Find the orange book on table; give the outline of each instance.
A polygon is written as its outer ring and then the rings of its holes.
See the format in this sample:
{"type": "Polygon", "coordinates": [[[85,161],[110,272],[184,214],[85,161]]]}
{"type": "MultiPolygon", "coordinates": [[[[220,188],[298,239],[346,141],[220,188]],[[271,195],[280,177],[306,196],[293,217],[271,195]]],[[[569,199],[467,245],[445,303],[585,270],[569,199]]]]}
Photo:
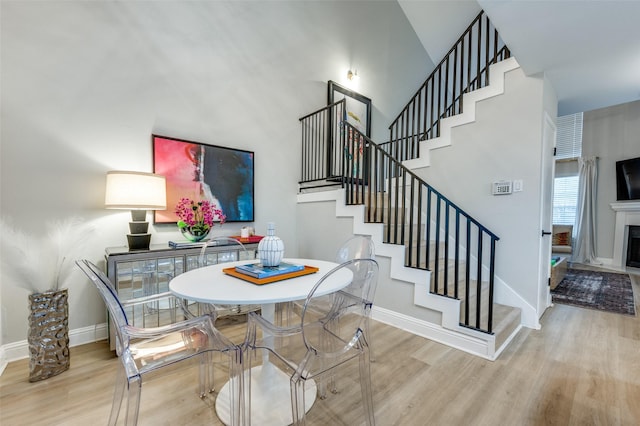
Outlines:
{"type": "Polygon", "coordinates": [[[282,274],[260,279],[239,272],[233,267],[223,269],[223,273],[230,275],[235,277],[258,285],[267,284],[288,279],[310,274],[316,273],[320,268],[305,265],[303,270],[287,273],[282,274]]]}
{"type": "Polygon", "coordinates": [[[242,237],[238,235],[236,236],[232,236],[229,238],[233,238],[243,243],[258,243],[264,236],[255,235],[247,237],[242,237]]]}

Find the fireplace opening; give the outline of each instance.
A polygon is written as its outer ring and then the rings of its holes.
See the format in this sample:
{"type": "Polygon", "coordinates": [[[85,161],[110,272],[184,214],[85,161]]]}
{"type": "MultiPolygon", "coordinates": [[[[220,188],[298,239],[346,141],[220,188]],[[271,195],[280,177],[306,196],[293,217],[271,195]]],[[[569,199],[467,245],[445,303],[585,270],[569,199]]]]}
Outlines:
{"type": "Polygon", "coordinates": [[[640,268],[640,226],[629,226],[628,238],[627,253],[627,258],[626,265],[632,267],[636,267],[640,268]]]}

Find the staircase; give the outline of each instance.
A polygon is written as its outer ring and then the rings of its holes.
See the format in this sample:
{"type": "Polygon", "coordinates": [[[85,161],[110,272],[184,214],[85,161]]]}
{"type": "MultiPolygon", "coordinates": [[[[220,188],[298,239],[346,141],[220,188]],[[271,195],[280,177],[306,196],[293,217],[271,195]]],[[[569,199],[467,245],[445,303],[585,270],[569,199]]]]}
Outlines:
{"type": "Polygon", "coordinates": [[[336,201],[336,217],[353,217],[353,234],[369,234],[376,244],[376,255],[391,258],[390,278],[414,283],[414,304],[441,313],[440,323],[436,324],[382,309],[374,309],[374,318],[489,359],[495,359],[521,327],[520,309],[496,303],[494,299],[496,235],[414,173],[412,169],[429,166],[429,150],[447,145],[447,135],[452,127],[474,119],[476,103],[503,91],[504,73],[518,66],[514,59],[506,60],[510,53],[483,12],[475,20],[390,126],[390,142],[377,145],[348,122],[344,99],[299,119],[303,126],[303,165],[298,202],[336,201]]]}

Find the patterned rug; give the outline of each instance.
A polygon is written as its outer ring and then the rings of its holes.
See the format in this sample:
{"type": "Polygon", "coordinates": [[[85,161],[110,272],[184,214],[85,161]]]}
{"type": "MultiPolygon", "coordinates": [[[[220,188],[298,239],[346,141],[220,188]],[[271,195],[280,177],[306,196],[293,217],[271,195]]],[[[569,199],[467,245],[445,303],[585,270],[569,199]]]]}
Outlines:
{"type": "Polygon", "coordinates": [[[573,269],[569,268],[565,277],[551,293],[553,302],[587,308],[628,315],[635,315],[635,305],[632,285],[629,275],[625,274],[573,269]]]}

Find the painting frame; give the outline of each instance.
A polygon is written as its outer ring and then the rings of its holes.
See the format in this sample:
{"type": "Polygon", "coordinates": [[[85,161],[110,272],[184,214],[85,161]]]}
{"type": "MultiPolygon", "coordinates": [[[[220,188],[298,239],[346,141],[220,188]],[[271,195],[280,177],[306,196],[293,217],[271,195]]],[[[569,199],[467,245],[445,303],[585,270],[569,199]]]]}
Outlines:
{"type": "MultiPolygon", "coordinates": [[[[328,175],[332,176],[331,180],[342,180],[348,182],[358,182],[362,184],[366,184],[366,159],[364,155],[365,140],[361,139],[354,141],[350,131],[342,141],[333,140],[333,127],[339,125],[342,129],[342,124],[333,122],[334,118],[330,114],[327,131],[329,136],[327,155],[328,175]],[[333,170],[339,171],[339,176],[331,175],[333,170]]],[[[343,120],[369,139],[371,135],[371,99],[337,83],[330,80],[328,84],[328,100],[329,106],[338,101],[345,100],[343,115],[343,120]]]]}
{"type": "Polygon", "coordinates": [[[371,99],[331,80],[328,80],[328,104],[330,105],[344,98],[345,100],[345,109],[346,121],[363,133],[368,137],[371,137],[371,99]]]}
{"type": "MultiPolygon", "coordinates": [[[[180,199],[184,197],[197,201],[207,199],[223,211],[226,217],[225,222],[255,222],[255,156],[253,151],[231,148],[167,136],[152,134],[153,169],[155,173],[165,176],[167,188],[167,210],[154,210],[154,224],[176,223],[179,219],[175,213],[175,208],[180,199]]],[[[215,221],[219,222],[220,218],[216,216],[215,221]]]]}

